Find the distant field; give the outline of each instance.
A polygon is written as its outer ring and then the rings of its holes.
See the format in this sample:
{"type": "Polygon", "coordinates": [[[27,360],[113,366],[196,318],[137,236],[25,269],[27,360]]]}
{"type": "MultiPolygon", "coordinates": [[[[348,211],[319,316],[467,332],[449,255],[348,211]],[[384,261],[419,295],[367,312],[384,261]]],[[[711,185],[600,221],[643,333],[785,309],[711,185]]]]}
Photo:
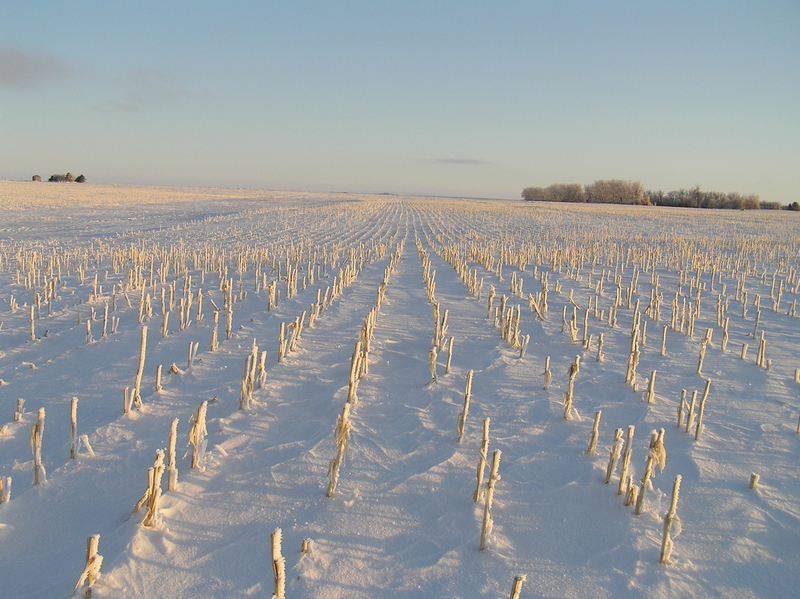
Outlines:
{"type": "Polygon", "coordinates": [[[526,577],[519,597],[792,597],[800,580],[800,483],[797,476],[800,411],[800,228],[794,214],[366,195],[2,181],[0,187],[0,587],[8,597],[69,597],[86,564],[86,538],[97,534],[103,562],[92,597],[267,597],[280,590],[273,573],[280,571],[288,598],[508,598],[515,577],[526,577]],[[677,476],[681,491],[665,547],[664,526],[677,476]],[[281,528],[283,566],[273,570],[272,533],[281,528]],[[596,449],[587,454],[596,413],[600,412],[596,449]],[[630,427],[634,427],[626,478],[622,473],[630,427]],[[170,429],[177,418],[176,452],[169,457],[170,429]],[[638,515],[624,497],[643,492],[638,515]],[[150,467],[161,495],[148,495],[150,467]],[[490,467],[498,449],[499,479],[491,480],[490,467]],[[78,398],[74,434],[71,423],[72,398],[78,398]],[[169,470],[177,471],[177,488],[168,488],[169,470]]]}

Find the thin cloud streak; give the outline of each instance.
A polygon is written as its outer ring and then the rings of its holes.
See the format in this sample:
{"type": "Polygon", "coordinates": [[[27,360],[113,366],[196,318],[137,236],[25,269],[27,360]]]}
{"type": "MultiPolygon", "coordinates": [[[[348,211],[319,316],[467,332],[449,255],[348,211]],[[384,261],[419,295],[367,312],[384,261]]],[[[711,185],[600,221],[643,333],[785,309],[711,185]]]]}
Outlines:
{"type": "Polygon", "coordinates": [[[123,81],[119,85],[120,91],[118,96],[95,105],[95,109],[101,112],[120,112],[137,113],[152,107],[188,97],[192,95],[172,74],[163,70],[142,68],[133,72],[123,81]]]}
{"type": "Polygon", "coordinates": [[[35,90],[51,82],[66,78],[69,70],[66,65],[56,58],[51,56],[28,53],[20,51],[4,46],[0,46],[0,88],[35,90]]]}
{"type": "Polygon", "coordinates": [[[492,163],[488,161],[470,158],[437,158],[435,159],[422,160],[425,162],[440,164],[469,165],[491,165],[492,163]]]}

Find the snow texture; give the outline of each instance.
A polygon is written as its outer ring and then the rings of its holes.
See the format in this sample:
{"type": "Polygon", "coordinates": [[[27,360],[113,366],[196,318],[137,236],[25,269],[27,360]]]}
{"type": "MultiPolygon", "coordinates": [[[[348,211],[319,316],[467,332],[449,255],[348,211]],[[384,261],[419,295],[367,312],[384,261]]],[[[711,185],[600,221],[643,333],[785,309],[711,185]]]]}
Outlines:
{"type": "Polygon", "coordinates": [[[11,500],[0,504],[0,585],[4,597],[68,597],[86,566],[86,542],[91,535],[100,535],[101,576],[92,589],[95,598],[269,597],[274,589],[270,534],[280,527],[288,598],[496,598],[510,596],[515,577],[525,577],[519,597],[794,597],[800,587],[800,319],[791,312],[798,298],[800,228],[796,214],[324,194],[0,182],[0,480],[14,479],[11,500]],[[636,428],[629,474],[641,483],[652,431],[665,429],[663,471],[654,467],[641,516],[618,493],[618,465],[610,484],[603,484],[615,429],[636,428]],[[332,498],[326,497],[329,466],[338,453],[334,430],[347,400],[352,352],[384,279],[384,294],[350,416],[350,439],[332,498]],[[131,512],[147,485],[156,450],[166,450],[172,420],[178,418],[177,489],[167,490],[165,479],[151,527],[142,526],[143,512],[131,512]],[[479,550],[484,503],[473,501],[484,419],[491,418],[487,458],[502,450],[486,550],[479,550]],[[435,299],[455,340],[450,373],[444,374],[444,352],[431,382],[431,350],[436,326],[417,241],[435,269],[435,299]],[[523,357],[516,343],[501,338],[503,316],[487,318],[489,285],[506,298],[506,309],[521,308],[519,339],[531,335],[523,357]],[[712,380],[703,415],[702,437],[676,419],[682,389],[700,394],[712,380]],[[683,476],[676,513],[683,532],[674,540],[668,565],[659,565],[664,526],[675,476],[683,476]],[[123,415],[123,387],[134,388],[142,326],[149,326],[140,408],[123,415]],[[47,481],[34,486],[30,433],[40,408],[46,408],[42,455],[47,481]],[[293,349],[278,363],[278,337],[281,323],[290,338],[297,318],[333,295],[309,327],[307,318],[293,349]],[[205,452],[194,470],[187,446],[193,416],[207,402],[205,452]],[[637,301],[647,338],[639,328],[636,388],[625,381],[637,301]],[[266,352],[266,378],[242,380],[254,340],[266,352]],[[456,441],[468,371],[475,371],[462,441],[456,441]],[[570,365],[580,356],[569,421],[563,417],[570,365]],[[70,459],[70,404],[77,397],[77,459],[70,459]],[[602,409],[597,452],[586,454],[594,414],[602,409]],[[221,310],[217,351],[211,351],[212,311],[221,310]],[[167,310],[174,295],[167,335],[161,335],[163,289],[167,310]],[[699,375],[697,359],[707,329],[714,329],[699,375]],[[536,317],[545,280],[548,286],[546,316],[536,317]],[[269,285],[277,281],[279,302],[268,311],[269,285]],[[482,279],[481,296],[471,294],[468,275],[482,279]],[[658,371],[652,403],[647,402],[648,376],[658,371]],[[700,290],[693,337],[685,333],[700,290]],[[577,340],[562,326],[561,313],[578,328],[577,340]],[[194,297],[181,329],[180,301],[194,297]],[[552,380],[545,391],[543,366],[549,356],[552,380]],[[151,303],[139,321],[142,286],[151,303]],[[225,338],[226,308],[231,303],[232,334],[225,338]],[[755,363],[763,330],[765,367],[755,363]],[[721,347],[723,318],[729,318],[726,352],[721,347]],[[156,366],[163,365],[162,390],[155,392],[156,366]],[[238,409],[244,383],[253,399],[238,409]],[[202,319],[197,319],[197,290],[202,290],[202,319]],[[620,292],[614,327],[608,315],[620,292]],[[661,355],[662,328],[667,325],[666,355],[661,355]],[[603,334],[602,360],[597,361],[597,336],[603,334]],[[681,313],[672,329],[673,299],[681,313]]]}

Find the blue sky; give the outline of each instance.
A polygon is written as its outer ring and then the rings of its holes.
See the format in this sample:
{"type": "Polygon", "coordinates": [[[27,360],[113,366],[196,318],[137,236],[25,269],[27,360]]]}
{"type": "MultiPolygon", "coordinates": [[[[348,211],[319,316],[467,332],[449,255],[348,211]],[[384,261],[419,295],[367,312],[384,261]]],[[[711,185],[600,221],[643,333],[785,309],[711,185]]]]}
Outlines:
{"type": "Polygon", "coordinates": [[[116,2],[3,0],[0,29],[0,176],[14,180],[65,172],[84,173],[91,182],[213,186],[326,191],[389,192],[517,199],[524,186],[618,178],[641,181],[645,188],[669,190],[700,185],[703,189],[758,194],[761,199],[786,203],[800,199],[800,1],[679,1],[317,2],[116,2]]]}

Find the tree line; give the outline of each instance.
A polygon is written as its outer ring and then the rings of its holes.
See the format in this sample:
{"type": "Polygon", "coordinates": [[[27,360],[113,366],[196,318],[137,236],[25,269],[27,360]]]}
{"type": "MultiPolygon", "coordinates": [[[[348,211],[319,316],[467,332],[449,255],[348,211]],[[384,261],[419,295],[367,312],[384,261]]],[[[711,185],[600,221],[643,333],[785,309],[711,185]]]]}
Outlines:
{"type": "MultiPolygon", "coordinates": [[[[65,174],[52,174],[48,180],[50,182],[76,182],[81,183],[86,182],[86,177],[82,174],[76,177],[71,173],[69,172],[65,174]]],[[[41,175],[33,175],[32,181],[38,182],[42,181],[41,175]]]]}
{"type": "Polygon", "coordinates": [[[698,185],[691,189],[681,189],[669,192],[645,190],[639,181],[610,180],[599,180],[585,186],[578,184],[556,184],[545,187],[526,187],[522,192],[521,197],[527,201],[538,201],[617,204],[726,209],[786,209],[800,211],[800,205],[797,201],[785,206],[777,202],[762,202],[756,194],[745,195],[735,192],[703,191],[698,185]]]}

